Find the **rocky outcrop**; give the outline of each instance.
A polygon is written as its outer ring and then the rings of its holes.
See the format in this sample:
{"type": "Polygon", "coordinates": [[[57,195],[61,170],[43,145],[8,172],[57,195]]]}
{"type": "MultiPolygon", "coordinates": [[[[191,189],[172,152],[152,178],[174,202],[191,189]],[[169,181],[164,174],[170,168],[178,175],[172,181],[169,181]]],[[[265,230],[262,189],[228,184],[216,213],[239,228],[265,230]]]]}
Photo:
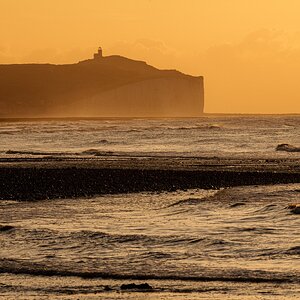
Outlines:
{"type": "Polygon", "coordinates": [[[132,60],[119,56],[108,56],[100,59],[88,60],[76,64],[64,65],[36,64],[10,65],[0,65],[0,117],[129,117],[179,117],[198,116],[203,113],[204,99],[203,77],[197,77],[186,75],[174,70],[159,70],[143,62],[132,60]]]}

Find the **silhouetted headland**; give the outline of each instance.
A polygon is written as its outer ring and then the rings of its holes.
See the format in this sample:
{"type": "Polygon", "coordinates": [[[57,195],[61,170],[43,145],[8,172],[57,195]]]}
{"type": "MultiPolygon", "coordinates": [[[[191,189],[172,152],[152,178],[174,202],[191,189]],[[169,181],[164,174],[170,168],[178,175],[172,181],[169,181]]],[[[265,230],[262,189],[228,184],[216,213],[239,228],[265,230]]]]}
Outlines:
{"type": "Polygon", "coordinates": [[[174,70],[160,70],[149,65],[142,61],[138,61],[115,55],[106,57],[102,55],[102,49],[100,48],[93,58],[78,63],[61,65],[45,64],[24,64],[0,65],[0,117],[100,117],[191,117],[198,116],[203,113],[204,99],[203,76],[196,77],[184,74],[174,70]]]}

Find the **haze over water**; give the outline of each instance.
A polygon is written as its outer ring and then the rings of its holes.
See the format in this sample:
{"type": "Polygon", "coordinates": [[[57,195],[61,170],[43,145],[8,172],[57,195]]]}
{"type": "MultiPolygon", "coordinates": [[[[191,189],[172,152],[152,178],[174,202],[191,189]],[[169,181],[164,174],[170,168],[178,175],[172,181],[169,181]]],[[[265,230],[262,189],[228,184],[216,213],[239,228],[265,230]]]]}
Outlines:
{"type": "Polygon", "coordinates": [[[150,155],[217,157],[264,158],[286,157],[294,158],[300,156],[300,152],[289,152],[275,151],[278,144],[289,144],[295,147],[299,146],[300,126],[300,119],[298,115],[290,116],[261,116],[257,115],[247,116],[215,116],[211,115],[192,119],[121,119],[78,120],[68,121],[58,120],[46,121],[0,122],[0,135],[3,142],[0,152],[2,157],[57,155],[78,157],[89,156],[99,156],[107,154],[150,155]]]}

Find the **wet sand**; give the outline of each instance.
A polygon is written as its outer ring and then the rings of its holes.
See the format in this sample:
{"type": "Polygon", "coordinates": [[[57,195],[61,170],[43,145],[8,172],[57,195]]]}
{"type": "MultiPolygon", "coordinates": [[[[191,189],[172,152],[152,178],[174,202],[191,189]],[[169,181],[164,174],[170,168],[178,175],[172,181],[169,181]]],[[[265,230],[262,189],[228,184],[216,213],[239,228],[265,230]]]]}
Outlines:
{"type": "Polygon", "coordinates": [[[300,165],[296,159],[240,159],[208,157],[153,157],[117,155],[108,155],[101,157],[86,158],[60,157],[34,158],[0,158],[0,199],[29,200],[81,197],[87,197],[104,194],[123,193],[149,191],[168,191],[193,188],[213,189],[232,186],[289,183],[300,183],[300,165]]]}

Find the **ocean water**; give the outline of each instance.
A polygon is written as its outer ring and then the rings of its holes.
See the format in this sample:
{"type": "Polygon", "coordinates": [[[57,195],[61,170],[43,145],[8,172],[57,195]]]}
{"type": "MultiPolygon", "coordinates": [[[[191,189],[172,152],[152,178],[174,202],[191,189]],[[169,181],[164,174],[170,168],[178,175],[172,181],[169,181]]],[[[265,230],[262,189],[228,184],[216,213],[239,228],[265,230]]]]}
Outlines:
{"type": "Polygon", "coordinates": [[[280,151],[275,151],[277,145],[285,143],[295,147],[300,146],[300,115],[292,116],[207,116],[191,119],[140,119],[82,120],[66,121],[62,120],[14,122],[0,122],[0,157],[60,155],[79,156],[91,156],[109,153],[136,155],[192,156],[211,157],[209,156],[232,157],[300,157],[300,153],[280,151]]]}
{"type": "MultiPolygon", "coordinates": [[[[106,195],[89,198],[44,200],[40,201],[0,201],[0,298],[9,299],[300,299],[300,215],[295,213],[288,207],[292,203],[300,203],[300,184],[245,186],[214,190],[178,190],[173,192],[137,193],[106,195]],[[147,282],[152,290],[122,289],[122,285],[132,283],[139,284],[147,282]]],[[[0,122],[0,155],[2,159],[59,156],[82,158],[105,157],[106,153],[134,155],[184,156],[258,158],[299,158],[300,116],[207,116],[198,119],[146,120],[92,120],[9,122],[0,122]],[[276,151],[276,146],[283,143],[289,144],[296,152],[276,151]]]]}

